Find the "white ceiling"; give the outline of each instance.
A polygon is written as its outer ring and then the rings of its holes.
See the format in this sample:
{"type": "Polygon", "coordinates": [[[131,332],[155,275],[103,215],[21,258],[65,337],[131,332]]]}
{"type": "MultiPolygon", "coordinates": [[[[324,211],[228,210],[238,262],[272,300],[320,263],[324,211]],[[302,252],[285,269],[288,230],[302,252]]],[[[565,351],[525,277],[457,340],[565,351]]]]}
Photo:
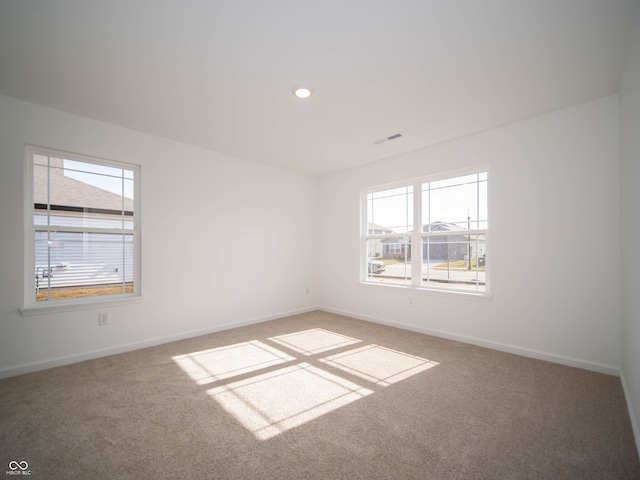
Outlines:
{"type": "Polygon", "coordinates": [[[625,49],[639,0],[139,0],[0,0],[0,94],[245,158],[319,176],[618,92],[625,49]],[[295,99],[290,89],[298,83],[312,84],[316,94],[308,100],[295,99]],[[403,137],[376,146],[373,142],[399,132],[403,137]]]}

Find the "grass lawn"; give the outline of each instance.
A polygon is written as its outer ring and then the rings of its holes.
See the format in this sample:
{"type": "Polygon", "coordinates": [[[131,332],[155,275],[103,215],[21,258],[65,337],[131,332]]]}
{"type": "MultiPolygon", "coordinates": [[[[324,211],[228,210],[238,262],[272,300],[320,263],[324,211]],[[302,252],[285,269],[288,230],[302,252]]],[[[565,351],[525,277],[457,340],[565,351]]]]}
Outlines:
{"type": "MultiPolygon", "coordinates": [[[[437,270],[445,270],[449,269],[454,270],[465,270],[469,267],[466,265],[464,260],[458,260],[451,262],[446,262],[432,267],[437,270]]],[[[472,259],[470,263],[471,263],[471,269],[475,271],[477,260],[472,259]]],[[[477,271],[485,271],[486,267],[484,266],[479,266],[477,271]]]]}
{"type": "Polygon", "coordinates": [[[398,259],[388,258],[384,258],[382,259],[377,259],[388,265],[392,265],[400,263],[404,263],[404,261],[398,259]]]}

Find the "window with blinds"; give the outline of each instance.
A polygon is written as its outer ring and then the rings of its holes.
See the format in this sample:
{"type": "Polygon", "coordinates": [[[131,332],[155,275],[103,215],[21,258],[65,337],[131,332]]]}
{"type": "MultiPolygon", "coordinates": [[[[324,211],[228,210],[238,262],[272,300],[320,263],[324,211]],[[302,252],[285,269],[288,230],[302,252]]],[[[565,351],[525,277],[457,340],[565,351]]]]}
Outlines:
{"type": "Polygon", "coordinates": [[[38,148],[28,147],[27,152],[28,171],[31,177],[32,199],[29,203],[30,233],[29,279],[26,305],[41,302],[85,302],[98,297],[102,299],[139,295],[139,201],[138,197],[139,167],[131,165],[38,148]]]}

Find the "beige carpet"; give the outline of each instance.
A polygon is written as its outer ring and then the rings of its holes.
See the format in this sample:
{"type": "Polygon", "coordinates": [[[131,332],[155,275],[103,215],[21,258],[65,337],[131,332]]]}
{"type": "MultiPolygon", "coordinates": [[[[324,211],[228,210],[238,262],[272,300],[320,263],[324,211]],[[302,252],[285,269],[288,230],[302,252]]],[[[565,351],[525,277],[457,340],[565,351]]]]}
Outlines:
{"type": "Polygon", "coordinates": [[[27,465],[32,478],[53,479],[504,479],[639,479],[640,468],[619,378],[530,359],[321,312],[314,312],[0,381],[0,458],[7,478],[27,465]]]}

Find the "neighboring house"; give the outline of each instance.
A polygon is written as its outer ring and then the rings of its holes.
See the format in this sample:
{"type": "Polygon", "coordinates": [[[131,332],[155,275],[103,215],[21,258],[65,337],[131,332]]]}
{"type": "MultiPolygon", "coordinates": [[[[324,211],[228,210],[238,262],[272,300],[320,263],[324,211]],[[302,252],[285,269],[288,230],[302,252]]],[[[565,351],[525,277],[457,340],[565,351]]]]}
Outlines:
{"type": "Polygon", "coordinates": [[[393,230],[370,222],[368,224],[368,230],[367,234],[370,235],[383,235],[392,234],[393,230]]]}
{"type": "MultiPolygon", "coordinates": [[[[50,233],[36,231],[35,250],[36,288],[100,285],[133,281],[133,243],[130,235],[121,236],[80,233],[59,231],[50,233]],[[86,242],[87,234],[92,237],[86,242]]],[[[133,221],[133,200],[66,176],[63,168],[64,160],[51,158],[50,168],[36,163],[34,167],[34,225],[60,225],[62,231],[64,226],[84,226],[88,225],[126,230],[133,221]]]]}
{"type": "Polygon", "coordinates": [[[469,249],[468,242],[470,237],[461,233],[467,230],[453,223],[437,221],[423,227],[423,231],[440,232],[451,232],[451,235],[439,236],[430,237],[430,241],[428,245],[423,245],[423,258],[433,260],[454,261],[464,259],[469,253],[469,249]]]}
{"type": "Polygon", "coordinates": [[[400,236],[398,237],[392,237],[382,240],[383,258],[410,260],[411,256],[411,251],[410,238],[400,236]]]}
{"type": "MultiPolygon", "coordinates": [[[[378,258],[383,256],[383,239],[370,239],[368,242],[368,254],[370,258],[378,258]]],[[[392,234],[393,230],[387,228],[370,222],[368,222],[367,229],[367,235],[385,235],[392,234]]]]}
{"type": "MultiPolygon", "coordinates": [[[[423,232],[451,232],[451,235],[431,236],[428,244],[423,244],[423,259],[449,261],[464,260],[469,254],[470,249],[472,258],[481,257],[485,254],[485,240],[476,242],[475,235],[468,235],[466,229],[455,224],[437,221],[423,227],[423,232]],[[468,243],[471,239],[471,249],[468,243]]],[[[411,259],[411,248],[409,238],[404,236],[382,239],[383,249],[383,258],[411,259]]]]}

